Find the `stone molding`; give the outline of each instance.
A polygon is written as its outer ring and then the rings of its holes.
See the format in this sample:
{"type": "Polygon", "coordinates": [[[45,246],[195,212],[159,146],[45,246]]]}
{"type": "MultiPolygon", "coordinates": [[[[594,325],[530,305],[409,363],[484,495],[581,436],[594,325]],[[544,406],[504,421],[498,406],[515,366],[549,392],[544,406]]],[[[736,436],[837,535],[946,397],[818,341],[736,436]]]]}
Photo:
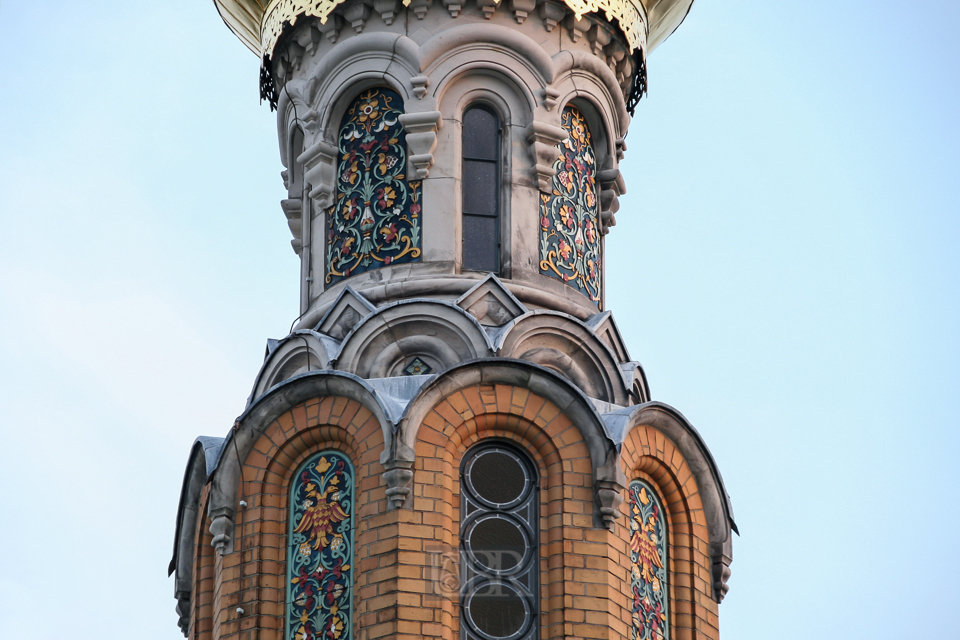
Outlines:
{"type": "Polygon", "coordinates": [[[707,522],[712,572],[713,597],[716,602],[721,602],[729,588],[727,584],[733,557],[732,544],[732,533],[739,533],[735,523],[730,499],[724,487],[721,475],[712,455],[698,432],[682,414],[671,406],[658,402],[648,402],[644,404],[607,413],[603,417],[609,434],[618,445],[624,442],[631,430],[643,425],[652,427],[670,438],[690,466],[697,484],[707,522]]]}

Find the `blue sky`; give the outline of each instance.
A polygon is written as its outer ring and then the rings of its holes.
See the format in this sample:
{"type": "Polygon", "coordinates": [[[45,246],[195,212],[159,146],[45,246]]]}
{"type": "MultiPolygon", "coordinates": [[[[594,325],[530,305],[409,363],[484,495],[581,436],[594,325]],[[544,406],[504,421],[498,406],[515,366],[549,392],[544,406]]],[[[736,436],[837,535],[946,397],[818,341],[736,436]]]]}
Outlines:
{"type": "MultiPolygon", "coordinates": [[[[698,427],[720,464],[743,537],[736,539],[731,590],[720,610],[723,637],[748,639],[958,637],[959,490],[960,300],[958,293],[960,222],[960,44],[960,4],[942,2],[697,0],[687,21],[649,59],[650,92],[636,111],[623,168],[629,189],[607,244],[608,299],[634,358],[644,363],[654,397],[677,407],[698,427]]],[[[283,196],[274,115],[257,101],[257,60],[224,28],[211,2],[91,3],[5,0],[0,12],[0,186],[0,426],[4,453],[0,479],[0,637],[177,638],[172,584],[166,577],[180,483],[189,447],[195,435],[223,435],[242,410],[268,338],[284,336],[297,312],[297,262],[278,202],[283,196]]]]}

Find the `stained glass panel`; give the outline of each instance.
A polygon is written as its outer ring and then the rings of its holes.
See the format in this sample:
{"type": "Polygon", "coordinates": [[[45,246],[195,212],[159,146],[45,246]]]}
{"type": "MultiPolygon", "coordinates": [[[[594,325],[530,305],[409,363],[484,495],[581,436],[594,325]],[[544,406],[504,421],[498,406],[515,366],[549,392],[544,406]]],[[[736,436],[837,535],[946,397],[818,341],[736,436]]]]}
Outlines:
{"type": "Polygon", "coordinates": [[[631,567],[632,615],[631,640],[670,640],[668,611],[669,597],[667,583],[667,536],[665,516],[657,494],[651,486],[642,481],[633,481],[629,489],[630,518],[629,523],[631,534],[630,545],[631,567]]]}
{"type": "Polygon", "coordinates": [[[599,307],[601,300],[601,239],[599,231],[599,211],[596,182],[596,157],[593,150],[591,134],[583,115],[577,108],[568,105],[562,112],[561,123],[569,136],[559,144],[561,155],[553,166],[556,171],[550,194],[540,193],[540,272],[570,285],[583,293],[599,307]]]}
{"type": "Polygon", "coordinates": [[[399,118],[403,113],[403,99],[394,91],[384,88],[374,88],[362,93],[353,103],[344,115],[338,138],[339,159],[336,202],[328,213],[327,271],[325,281],[329,284],[359,273],[391,264],[419,261],[421,254],[421,181],[408,181],[406,177],[407,157],[405,132],[399,118]]]}
{"type": "Polygon", "coordinates": [[[302,466],[292,483],[290,505],[289,545],[287,561],[288,573],[286,639],[291,640],[350,640],[354,637],[352,621],[353,539],[354,470],[348,458],[338,451],[326,451],[313,457],[302,466]]]}

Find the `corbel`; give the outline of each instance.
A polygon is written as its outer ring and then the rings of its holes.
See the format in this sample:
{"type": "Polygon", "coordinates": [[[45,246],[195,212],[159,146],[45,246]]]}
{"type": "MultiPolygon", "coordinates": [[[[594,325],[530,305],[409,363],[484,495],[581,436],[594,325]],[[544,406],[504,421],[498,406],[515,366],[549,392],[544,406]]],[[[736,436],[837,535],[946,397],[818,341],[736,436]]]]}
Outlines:
{"type": "Polygon", "coordinates": [[[566,131],[561,127],[534,120],[528,127],[526,131],[526,137],[534,163],[533,171],[535,180],[540,191],[550,193],[552,186],[552,180],[556,173],[554,165],[560,155],[558,144],[568,137],[566,131]]]}
{"type": "Polygon", "coordinates": [[[410,80],[411,86],[413,87],[412,91],[418,99],[422,100],[429,85],[429,78],[424,75],[411,77],[410,80]]]}
{"type": "Polygon", "coordinates": [[[584,18],[578,18],[575,14],[571,13],[564,20],[564,25],[570,32],[571,41],[576,42],[588,32],[591,26],[590,22],[584,18]]]}
{"type": "Polygon", "coordinates": [[[281,207],[287,220],[288,226],[293,236],[291,243],[295,253],[300,256],[302,249],[302,214],[303,204],[301,198],[290,198],[281,200],[281,207]]]}
{"type": "Polygon", "coordinates": [[[554,2],[548,1],[539,6],[539,13],[544,23],[544,27],[547,32],[551,32],[563,19],[566,14],[566,8],[561,4],[554,2]]]}
{"type": "Polygon", "coordinates": [[[370,15],[370,7],[361,2],[341,7],[343,18],[351,25],[358,34],[364,30],[365,24],[370,15]]]}
{"type": "Polygon", "coordinates": [[[318,209],[323,210],[333,205],[333,201],[336,190],[336,163],[338,155],[338,148],[321,140],[306,149],[297,159],[304,166],[304,178],[312,187],[309,194],[315,201],[318,209]]]}
{"type": "Polygon", "coordinates": [[[409,155],[408,173],[411,179],[424,179],[428,177],[429,170],[434,161],[433,152],[437,144],[437,132],[441,124],[442,114],[438,111],[420,112],[406,113],[399,116],[399,120],[404,128],[409,155]]]}
{"type": "Polygon", "coordinates": [[[408,496],[412,493],[413,467],[415,456],[413,451],[407,446],[401,442],[396,443],[396,452],[384,451],[381,455],[381,463],[385,470],[382,475],[386,484],[387,508],[391,510],[399,509],[403,507],[408,496]]]}
{"type": "Polygon", "coordinates": [[[491,19],[496,10],[499,5],[499,0],[477,0],[477,4],[484,16],[487,20],[491,19]]]}
{"type": "Polygon", "coordinates": [[[620,508],[624,500],[622,495],[624,488],[622,484],[612,480],[597,480],[595,488],[595,492],[598,505],[599,516],[603,526],[609,531],[614,532],[617,521],[621,515],[620,508]]]}
{"type": "Polygon", "coordinates": [[[463,4],[462,0],[442,0],[445,6],[449,12],[451,17],[456,18],[462,10],[462,6],[463,4]]]}
{"type": "Polygon", "coordinates": [[[594,55],[603,59],[605,58],[604,53],[604,49],[610,42],[612,38],[611,33],[598,23],[594,23],[587,31],[587,36],[591,46],[594,55]]]}
{"type": "Polygon", "coordinates": [[[234,525],[233,518],[234,512],[232,508],[226,507],[211,510],[208,515],[210,520],[209,531],[212,536],[211,544],[220,556],[233,552],[233,537],[234,525]]]}
{"type": "Polygon", "coordinates": [[[608,233],[609,227],[616,226],[615,214],[619,209],[618,197],[626,192],[625,182],[619,169],[615,168],[598,172],[597,178],[600,188],[601,227],[604,234],[608,233]]]}
{"type": "Polygon", "coordinates": [[[312,22],[312,28],[314,28],[325,37],[331,44],[336,42],[338,38],[339,32],[343,24],[343,20],[339,14],[332,13],[327,16],[326,21],[322,24],[316,21],[312,22]]]}
{"type": "Polygon", "coordinates": [[[422,20],[425,16],[432,4],[432,0],[411,0],[408,5],[413,11],[419,20],[422,20]]]}
{"type": "Polygon", "coordinates": [[[719,604],[729,590],[728,581],[731,574],[730,565],[732,562],[732,544],[731,535],[728,530],[726,541],[711,543],[711,552],[713,587],[714,598],[719,604]]]}
{"type": "Polygon", "coordinates": [[[553,107],[557,106],[557,101],[560,97],[560,92],[552,87],[544,87],[540,93],[543,97],[543,101],[541,103],[546,111],[553,111],[553,107]]]}
{"type": "Polygon", "coordinates": [[[522,24],[531,12],[533,12],[536,7],[536,0],[510,0],[509,8],[514,14],[517,23],[522,24]]]}
{"type": "Polygon", "coordinates": [[[373,6],[375,11],[379,13],[385,24],[389,26],[394,22],[398,9],[399,0],[374,0],[373,6]]]}

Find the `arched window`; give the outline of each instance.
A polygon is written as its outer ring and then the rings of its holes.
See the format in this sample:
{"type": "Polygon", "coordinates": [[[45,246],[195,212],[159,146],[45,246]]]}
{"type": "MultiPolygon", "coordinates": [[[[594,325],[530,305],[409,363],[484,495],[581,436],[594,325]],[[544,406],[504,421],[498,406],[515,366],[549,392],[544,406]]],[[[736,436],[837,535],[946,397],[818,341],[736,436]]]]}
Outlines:
{"type": "Polygon", "coordinates": [[[524,640],[537,638],[539,613],[538,574],[539,569],[538,522],[539,513],[538,478],[535,467],[527,455],[505,443],[489,442],[477,445],[465,456],[461,467],[460,560],[460,637],[464,640],[524,640]]]}
{"type": "Polygon", "coordinates": [[[599,306],[602,294],[601,237],[599,225],[599,206],[596,179],[597,163],[592,137],[583,113],[571,104],[562,110],[561,123],[568,137],[559,144],[560,156],[554,165],[556,172],[550,194],[540,193],[540,273],[558,279],[579,290],[599,306]]]}
{"type": "Polygon", "coordinates": [[[632,625],[631,640],[669,640],[669,597],[667,579],[668,572],[667,537],[665,514],[657,494],[649,484],[638,479],[630,483],[629,494],[630,519],[629,523],[631,535],[630,544],[632,611],[632,625]]]}
{"type": "Polygon", "coordinates": [[[353,604],[354,494],[355,478],[353,466],[347,456],[337,451],[326,451],[315,455],[300,467],[291,484],[287,563],[286,640],[301,640],[305,638],[324,638],[330,640],[353,640],[353,604]]]}
{"type": "Polygon", "coordinates": [[[366,271],[395,263],[419,261],[421,254],[421,181],[407,181],[407,155],[405,131],[399,119],[403,112],[403,102],[399,94],[388,88],[374,88],[361,93],[353,102],[344,114],[338,136],[338,164],[336,201],[328,213],[327,271],[325,281],[329,284],[366,271]]]}
{"type": "Polygon", "coordinates": [[[500,128],[498,116],[486,107],[476,106],[465,110],[462,123],[462,193],[463,214],[462,223],[462,268],[500,273],[500,128]]]}

